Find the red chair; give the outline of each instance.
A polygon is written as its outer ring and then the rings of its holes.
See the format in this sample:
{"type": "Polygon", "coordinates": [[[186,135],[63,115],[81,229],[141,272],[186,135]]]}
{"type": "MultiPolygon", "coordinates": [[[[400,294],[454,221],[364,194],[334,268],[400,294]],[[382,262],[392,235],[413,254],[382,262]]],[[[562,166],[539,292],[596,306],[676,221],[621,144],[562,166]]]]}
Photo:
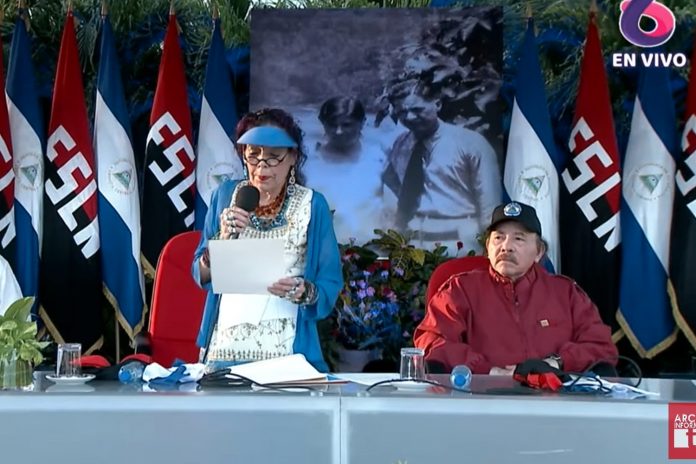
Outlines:
{"type": "Polygon", "coordinates": [[[489,264],[488,258],[484,256],[466,256],[464,257],[451,259],[437,266],[433,272],[428,282],[428,286],[426,292],[426,305],[445,281],[451,276],[458,273],[483,268],[487,268],[489,264]]]}
{"type": "Polygon", "coordinates": [[[152,296],[149,325],[149,338],[153,361],[169,368],[176,358],[189,363],[198,362],[199,352],[196,341],[200,326],[207,292],[200,288],[191,276],[191,267],[195,250],[200,240],[201,234],[199,230],[179,234],[170,239],[162,250],[157,264],[152,296]]]}

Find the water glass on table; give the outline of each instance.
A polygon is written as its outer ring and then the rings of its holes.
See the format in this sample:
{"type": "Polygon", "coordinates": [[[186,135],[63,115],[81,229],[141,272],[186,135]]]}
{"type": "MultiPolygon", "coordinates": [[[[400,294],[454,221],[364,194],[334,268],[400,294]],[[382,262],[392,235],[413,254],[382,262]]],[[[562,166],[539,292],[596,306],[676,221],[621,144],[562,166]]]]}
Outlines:
{"type": "Polygon", "coordinates": [[[425,380],[425,369],[424,350],[419,348],[402,348],[401,351],[400,378],[403,380],[425,380]]]}
{"type": "Polygon", "coordinates": [[[77,377],[81,376],[81,366],[80,362],[81,354],[81,343],[64,343],[58,345],[56,369],[56,377],[77,377]]]}

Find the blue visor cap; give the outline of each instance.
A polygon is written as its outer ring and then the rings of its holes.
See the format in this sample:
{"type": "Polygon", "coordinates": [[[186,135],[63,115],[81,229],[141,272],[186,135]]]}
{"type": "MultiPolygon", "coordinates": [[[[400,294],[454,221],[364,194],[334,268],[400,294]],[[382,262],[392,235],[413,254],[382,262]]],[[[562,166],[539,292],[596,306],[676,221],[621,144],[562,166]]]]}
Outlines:
{"type": "Polygon", "coordinates": [[[259,126],[251,129],[244,133],[237,141],[238,144],[247,144],[271,147],[278,147],[297,148],[297,143],[288,134],[285,130],[275,126],[259,126]]]}

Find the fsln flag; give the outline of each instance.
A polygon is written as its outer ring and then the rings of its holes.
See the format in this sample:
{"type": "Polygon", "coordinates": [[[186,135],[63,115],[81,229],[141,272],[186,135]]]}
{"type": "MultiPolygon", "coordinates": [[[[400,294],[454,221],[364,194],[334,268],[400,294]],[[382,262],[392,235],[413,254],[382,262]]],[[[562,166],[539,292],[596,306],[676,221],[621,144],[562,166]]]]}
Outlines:
{"type": "Polygon", "coordinates": [[[684,126],[681,141],[682,156],[678,158],[671,239],[669,293],[676,322],[692,345],[696,348],[696,287],[693,276],[696,272],[696,83],[696,38],[695,36],[692,56],[684,126]]]}
{"type": "Polygon", "coordinates": [[[670,345],[676,338],[676,325],[669,306],[667,290],[667,281],[669,265],[669,247],[674,191],[676,136],[676,119],[667,68],[649,67],[641,70],[624,162],[623,171],[621,217],[622,245],[622,262],[620,282],[620,308],[617,318],[624,332],[640,355],[649,358],[654,357],[670,345]]]}
{"type": "Polygon", "coordinates": [[[559,191],[558,169],[560,165],[560,158],[554,142],[535,38],[533,19],[529,18],[517,68],[514,99],[504,171],[504,187],[509,198],[532,206],[536,209],[542,228],[542,233],[549,246],[547,254],[555,271],[560,272],[560,250],[558,226],[559,191]]]}
{"type": "Polygon", "coordinates": [[[209,51],[200,117],[196,159],[196,230],[202,230],[212,193],[224,180],[240,178],[244,175],[241,161],[236,154],[233,140],[234,132],[238,117],[231,73],[225,58],[223,38],[220,28],[220,18],[215,18],[213,32],[209,51]]]}
{"type": "Polygon", "coordinates": [[[99,257],[100,240],[97,213],[97,188],[94,157],[90,138],[74,24],[73,14],[70,10],[65,19],[55,79],[46,153],[46,163],[44,239],[41,272],[41,316],[52,336],[59,342],[80,342],[86,354],[102,346],[101,313],[104,302],[99,257]]]}
{"type": "Polygon", "coordinates": [[[14,195],[15,225],[17,234],[16,241],[16,258],[14,271],[23,295],[36,297],[33,312],[36,313],[39,303],[39,280],[40,258],[43,231],[45,127],[39,101],[31,54],[30,39],[27,32],[25,20],[26,10],[20,9],[14,28],[9,59],[6,95],[13,152],[13,161],[15,176],[14,195]]]}
{"type": "Polygon", "coordinates": [[[130,126],[118,60],[109,17],[105,15],[102,23],[99,67],[97,81],[94,127],[94,148],[97,168],[99,225],[102,261],[102,273],[105,295],[116,311],[116,318],[131,339],[143,328],[146,311],[140,249],[140,200],[130,126]]]}
{"type": "Polygon", "coordinates": [[[604,322],[611,327],[616,339],[620,334],[616,314],[619,302],[620,246],[620,217],[619,212],[621,191],[620,158],[615,132],[607,80],[595,14],[591,12],[588,26],[581,67],[574,119],[568,146],[570,157],[561,175],[560,198],[560,229],[562,265],[563,273],[575,279],[597,305],[604,322]]]}
{"type": "MultiPolygon", "coordinates": [[[[14,188],[15,178],[13,168],[13,158],[8,109],[6,105],[0,105],[0,253],[10,264],[14,272],[16,252],[15,241],[16,234],[14,214],[14,188]]],[[[4,77],[2,44],[0,41],[0,90],[4,95],[4,77]]]]}
{"type": "Polygon", "coordinates": [[[186,81],[183,58],[178,39],[178,30],[175,13],[170,13],[159,70],[157,86],[150,118],[150,128],[147,138],[144,172],[144,184],[142,218],[142,242],[143,266],[146,272],[153,275],[161,249],[170,238],[179,233],[192,229],[194,224],[195,184],[195,157],[192,145],[192,124],[188,103],[186,81]]]}

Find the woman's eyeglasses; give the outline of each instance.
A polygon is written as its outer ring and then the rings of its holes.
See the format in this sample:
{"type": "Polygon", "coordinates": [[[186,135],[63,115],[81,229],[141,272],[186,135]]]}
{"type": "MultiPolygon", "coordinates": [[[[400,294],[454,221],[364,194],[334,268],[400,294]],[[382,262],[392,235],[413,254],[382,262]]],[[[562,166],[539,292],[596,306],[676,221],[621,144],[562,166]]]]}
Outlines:
{"type": "Polygon", "coordinates": [[[255,154],[245,155],[244,157],[247,163],[254,166],[258,165],[262,162],[265,162],[268,167],[273,167],[277,166],[288,156],[289,152],[284,153],[286,154],[280,155],[267,155],[266,157],[262,158],[255,154]]]}

